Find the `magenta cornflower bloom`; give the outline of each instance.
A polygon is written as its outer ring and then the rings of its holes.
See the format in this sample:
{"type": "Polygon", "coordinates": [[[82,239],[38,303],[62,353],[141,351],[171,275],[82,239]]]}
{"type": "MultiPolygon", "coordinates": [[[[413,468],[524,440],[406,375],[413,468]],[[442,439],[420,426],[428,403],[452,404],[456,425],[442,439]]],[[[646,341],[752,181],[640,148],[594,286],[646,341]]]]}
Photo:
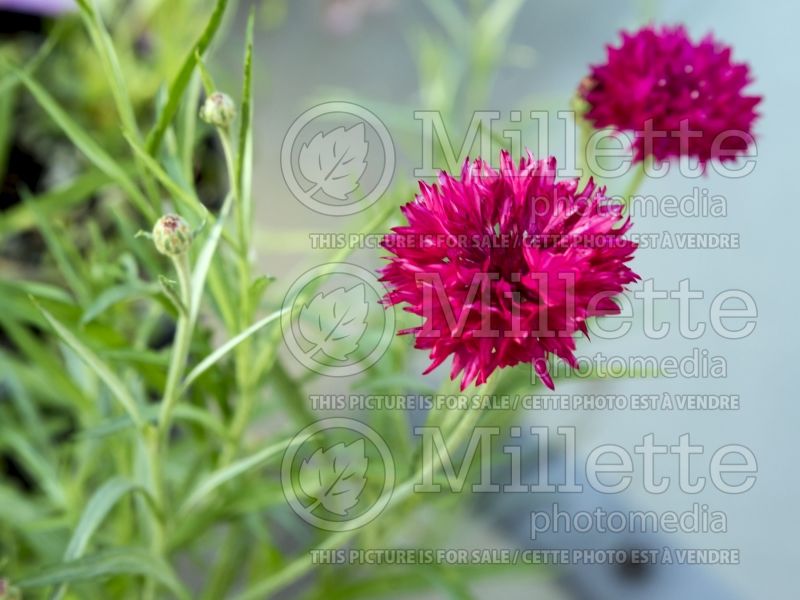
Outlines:
{"type": "Polygon", "coordinates": [[[555,181],[556,159],[537,160],[529,153],[516,165],[508,153],[503,151],[498,171],[480,159],[464,163],[460,180],[441,172],[436,185],[420,182],[420,193],[401,209],[409,224],[394,228],[381,243],[392,255],[382,270],[382,278],[390,290],[383,300],[386,305],[405,304],[405,310],[423,318],[422,325],[399,332],[415,334],[415,347],[430,350],[431,363],[426,374],[453,354],[451,378],[456,379],[463,370],[462,389],[473,381],[481,385],[496,369],[529,362],[548,387],[554,386],[546,364],[551,353],[575,367],[575,332],[587,333],[586,320],[593,316],[618,314],[619,308],[612,298],[638,277],[627,265],[637,245],[623,236],[630,226],[630,220],[621,221],[622,208],[591,181],[580,191],[577,180],[555,181]]]}
{"type": "Polygon", "coordinates": [[[636,160],[642,160],[649,154],[660,160],[686,155],[696,158],[703,167],[710,160],[733,161],[739,153],[745,152],[753,140],[752,127],[757,115],[755,109],[761,100],[760,96],[747,95],[743,89],[752,81],[748,65],[731,61],[731,48],[718,42],[709,34],[698,43],[691,41],[683,27],[656,27],[648,26],[635,33],[623,32],[620,47],[607,46],[607,62],[592,67],[590,75],[582,83],[578,94],[589,104],[585,118],[597,128],[614,128],[622,131],[647,132],[648,123],[654,133],[648,142],[645,136],[638,136],[633,144],[636,160]],[[687,133],[682,150],[680,134],[682,121],[687,133]]]}

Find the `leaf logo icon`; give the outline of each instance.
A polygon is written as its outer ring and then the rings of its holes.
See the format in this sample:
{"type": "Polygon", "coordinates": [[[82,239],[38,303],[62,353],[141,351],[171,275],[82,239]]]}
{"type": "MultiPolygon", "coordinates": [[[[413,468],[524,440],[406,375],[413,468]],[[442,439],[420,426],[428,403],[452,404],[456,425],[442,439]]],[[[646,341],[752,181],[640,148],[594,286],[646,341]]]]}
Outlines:
{"type": "Polygon", "coordinates": [[[301,463],[299,474],[299,484],[304,493],[316,501],[306,509],[311,512],[320,505],[330,512],[344,517],[357,503],[366,483],[365,475],[369,462],[365,454],[364,438],[347,445],[339,443],[326,450],[318,449],[312,456],[301,463]]]}
{"type": "Polygon", "coordinates": [[[299,312],[299,329],[303,337],[315,346],[305,354],[312,358],[319,350],[334,360],[344,361],[358,349],[358,344],[367,327],[366,319],[369,311],[369,305],[366,299],[364,282],[347,290],[338,287],[327,294],[320,292],[299,312]]]}
{"type": "Polygon", "coordinates": [[[314,136],[309,143],[302,146],[299,155],[299,170],[305,178],[316,185],[305,193],[311,198],[320,188],[329,196],[341,200],[347,200],[347,196],[358,187],[358,182],[366,168],[366,157],[368,150],[368,144],[365,138],[365,123],[359,123],[347,129],[340,127],[332,130],[326,134],[321,132],[314,136]]]}

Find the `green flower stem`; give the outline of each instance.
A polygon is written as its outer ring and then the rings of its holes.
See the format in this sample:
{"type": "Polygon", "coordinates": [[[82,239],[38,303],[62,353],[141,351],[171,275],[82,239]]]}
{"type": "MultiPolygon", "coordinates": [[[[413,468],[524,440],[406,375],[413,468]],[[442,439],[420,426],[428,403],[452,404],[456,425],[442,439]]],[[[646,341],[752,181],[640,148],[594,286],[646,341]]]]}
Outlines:
{"type": "MultiPolygon", "coordinates": [[[[250,298],[251,267],[250,262],[250,239],[241,181],[236,166],[236,159],[230,139],[228,129],[219,127],[218,131],[225,156],[230,188],[233,194],[239,244],[238,265],[240,289],[239,308],[239,333],[249,326],[253,314],[250,298]]],[[[246,340],[236,349],[236,376],[240,394],[230,425],[230,437],[221,457],[221,466],[227,465],[235,456],[240,446],[240,440],[243,435],[249,421],[255,401],[255,382],[249,373],[252,366],[251,356],[252,340],[246,340]]]]}
{"type": "MultiPolygon", "coordinates": [[[[167,504],[163,468],[166,458],[165,454],[168,446],[168,438],[173,412],[179,398],[179,385],[187,362],[193,327],[189,320],[188,312],[191,299],[191,275],[188,254],[184,253],[173,258],[173,263],[178,277],[180,292],[180,299],[183,307],[179,314],[168,373],[160,410],[159,419],[156,427],[146,426],[144,433],[146,455],[151,478],[152,494],[155,506],[155,514],[152,520],[152,534],[151,547],[156,555],[162,556],[167,545],[166,534],[166,518],[167,504]]],[[[149,600],[156,596],[157,584],[154,579],[148,578],[145,587],[143,597],[149,600]]]]}
{"type": "Polygon", "coordinates": [[[644,181],[646,176],[647,169],[649,165],[649,159],[647,159],[638,163],[622,198],[624,208],[627,212],[632,197],[638,190],[644,181]]]}
{"type": "Polygon", "coordinates": [[[160,436],[163,440],[167,436],[171,422],[172,413],[179,396],[178,391],[180,382],[184,371],[188,356],[192,333],[192,328],[187,314],[191,300],[191,273],[187,254],[182,254],[172,259],[174,264],[178,278],[180,291],[180,298],[184,308],[181,312],[178,319],[166,384],[162,401],[158,425],[160,436]]]}
{"type": "MultiPolygon", "coordinates": [[[[577,106],[576,111],[576,118],[578,122],[579,137],[578,142],[578,167],[582,174],[580,182],[581,186],[585,185],[593,174],[588,166],[589,160],[589,151],[588,140],[595,131],[590,123],[583,118],[582,111],[574,99],[573,104],[577,106]]],[[[627,212],[632,196],[637,193],[645,179],[649,168],[652,162],[652,158],[648,157],[635,165],[629,183],[622,196],[623,212],[627,212]]],[[[595,176],[595,180],[599,179],[595,176]]]]}
{"type": "Polygon", "coordinates": [[[246,255],[248,245],[245,241],[250,237],[246,235],[247,229],[245,221],[245,214],[242,204],[241,182],[237,176],[236,163],[232,145],[230,139],[228,128],[217,127],[220,141],[223,148],[230,188],[233,193],[235,210],[237,217],[237,238],[240,244],[240,254],[246,255]]]}
{"type": "MultiPolygon", "coordinates": [[[[150,519],[150,548],[155,556],[163,556],[166,545],[166,539],[165,522],[163,510],[164,502],[164,489],[160,455],[159,433],[156,428],[149,425],[143,431],[144,438],[143,443],[151,479],[151,492],[153,500],[153,506],[149,509],[150,519]]],[[[142,596],[143,600],[155,600],[159,583],[154,577],[146,577],[142,596]]]]}
{"type": "MultiPolygon", "coordinates": [[[[578,134],[576,143],[577,161],[577,168],[580,173],[580,187],[582,188],[588,181],[592,175],[589,165],[589,159],[588,155],[589,151],[588,143],[594,131],[593,127],[584,117],[581,111],[576,109],[576,115],[578,134]]],[[[578,103],[573,99],[573,105],[578,103]]]]}

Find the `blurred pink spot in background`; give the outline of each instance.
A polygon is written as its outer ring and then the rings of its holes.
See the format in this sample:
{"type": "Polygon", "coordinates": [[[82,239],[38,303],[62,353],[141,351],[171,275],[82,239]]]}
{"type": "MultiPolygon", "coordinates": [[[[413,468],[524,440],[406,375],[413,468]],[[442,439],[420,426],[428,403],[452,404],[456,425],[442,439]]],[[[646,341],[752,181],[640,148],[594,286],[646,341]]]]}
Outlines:
{"type": "Polygon", "coordinates": [[[359,29],[368,15],[372,13],[378,13],[387,11],[393,7],[393,0],[327,0],[324,17],[325,27],[329,32],[336,35],[345,36],[353,33],[359,29]]]}

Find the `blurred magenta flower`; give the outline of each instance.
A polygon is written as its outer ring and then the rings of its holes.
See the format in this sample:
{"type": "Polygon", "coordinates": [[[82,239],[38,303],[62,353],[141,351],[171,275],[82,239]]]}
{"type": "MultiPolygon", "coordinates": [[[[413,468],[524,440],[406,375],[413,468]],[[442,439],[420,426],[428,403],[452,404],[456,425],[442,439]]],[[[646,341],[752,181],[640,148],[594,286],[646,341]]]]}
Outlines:
{"type": "Polygon", "coordinates": [[[556,159],[537,160],[529,153],[517,165],[505,150],[498,171],[480,159],[464,164],[460,180],[441,172],[437,186],[420,182],[421,194],[401,208],[409,224],[395,228],[381,242],[392,255],[381,276],[391,290],[384,299],[386,305],[406,304],[405,310],[423,318],[423,325],[399,332],[416,334],[415,347],[430,350],[431,366],[424,372],[428,373],[453,354],[452,380],[463,371],[462,390],[472,381],[481,384],[497,369],[523,362],[532,363],[547,387],[554,387],[545,362],[551,352],[576,367],[574,333],[587,333],[586,320],[593,316],[616,314],[620,309],[611,298],[639,277],[627,266],[637,245],[622,236],[631,226],[629,219],[621,223],[622,206],[605,197],[604,188],[597,188],[591,180],[581,191],[577,180],[555,181],[556,159]]]}
{"type": "Polygon", "coordinates": [[[345,36],[352,34],[360,28],[370,13],[386,12],[394,6],[394,0],[326,0],[324,7],[324,23],[327,30],[334,35],[345,36]]]}
{"type": "Polygon", "coordinates": [[[751,81],[748,65],[731,61],[731,48],[718,42],[710,35],[694,44],[683,27],[656,27],[648,26],[635,33],[622,32],[622,42],[619,47],[607,46],[607,62],[592,67],[590,76],[583,81],[578,94],[589,104],[585,118],[597,128],[614,128],[624,131],[645,132],[649,122],[654,133],[648,143],[646,137],[638,136],[633,144],[637,161],[650,154],[661,160],[686,154],[699,160],[702,166],[715,157],[725,162],[735,160],[737,154],[744,152],[753,141],[752,127],[757,115],[755,109],[761,100],[760,96],[747,95],[743,90],[751,81]],[[682,153],[680,133],[682,121],[687,132],[682,153]]]}
{"type": "Polygon", "coordinates": [[[75,0],[0,0],[0,10],[7,10],[22,13],[46,16],[56,15],[77,9],[75,0]]]}

